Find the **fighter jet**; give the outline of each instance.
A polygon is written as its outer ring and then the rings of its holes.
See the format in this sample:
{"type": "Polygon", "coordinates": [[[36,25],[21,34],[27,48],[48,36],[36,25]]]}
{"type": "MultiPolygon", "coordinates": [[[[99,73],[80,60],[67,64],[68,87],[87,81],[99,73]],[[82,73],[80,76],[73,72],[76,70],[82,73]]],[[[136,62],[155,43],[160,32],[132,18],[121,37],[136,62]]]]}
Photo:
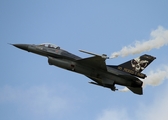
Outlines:
{"type": "Polygon", "coordinates": [[[60,48],[60,47],[53,44],[48,43],[44,43],[44,44],[37,45],[31,44],[11,44],[14,46],[20,49],[40,55],[47,57],[49,65],[53,65],[73,72],[79,73],[84,75],[92,80],[92,81],[88,83],[109,88],[113,91],[118,90],[115,86],[116,84],[118,85],[125,86],[134,93],[137,94],[142,95],[143,93],[143,89],[142,87],[143,83],[139,78],[143,79],[147,77],[146,75],[141,72],[157,57],[154,57],[150,55],[145,54],[137,58],[128,61],[119,65],[106,65],[106,64],[105,60],[110,58],[105,54],[100,55],[86,51],[82,50],[78,50],[81,52],[86,53],[92,55],[91,57],[86,58],[82,58],[67,51],[60,48]]]}

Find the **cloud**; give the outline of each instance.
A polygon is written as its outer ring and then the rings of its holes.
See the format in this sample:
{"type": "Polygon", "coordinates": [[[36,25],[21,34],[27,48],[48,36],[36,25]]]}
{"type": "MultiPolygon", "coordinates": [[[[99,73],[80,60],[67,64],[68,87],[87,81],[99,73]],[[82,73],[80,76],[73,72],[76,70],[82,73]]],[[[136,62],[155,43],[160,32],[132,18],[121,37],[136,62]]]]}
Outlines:
{"type": "MultiPolygon", "coordinates": [[[[168,110],[168,98],[167,94],[168,92],[168,88],[165,89],[166,90],[161,90],[161,91],[157,93],[160,93],[156,95],[154,100],[150,102],[152,103],[148,105],[144,104],[143,107],[139,107],[139,108],[138,112],[137,117],[141,118],[139,120],[141,119],[146,120],[159,120],[157,119],[167,120],[168,116],[167,112],[168,110]]],[[[168,85],[166,86],[168,87],[168,85]]]]}
{"type": "Polygon", "coordinates": [[[147,76],[147,78],[143,80],[144,82],[144,86],[147,85],[153,86],[157,86],[161,84],[163,81],[168,79],[168,73],[167,75],[168,71],[168,65],[163,65],[159,67],[155,70],[151,70],[147,76]]]}
{"type": "Polygon", "coordinates": [[[56,89],[50,88],[46,86],[37,86],[25,89],[23,88],[18,88],[9,86],[5,86],[1,88],[0,89],[0,96],[1,94],[0,100],[0,104],[9,103],[7,104],[12,103],[13,105],[17,105],[18,112],[19,111],[24,111],[24,115],[25,113],[36,116],[43,118],[43,116],[48,116],[49,118],[56,117],[57,117],[65,112],[67,112],[68,109],[71,109],[70,103],[67,98],[63,97],[60,95],[56,95],[57,93],[56,89]]]}
{"type": "Polygon", "coordinates": [[[117,120],[129,120],[128,117],[127,113],[125,109],[119,110],[107,109],[105,110],[104,110],[100,116],[99,116],[97,120],[112,120],[110,119],[117,120]]]}
{"type": "Polygon", "coordinates": [[[124,57],[132,54],[137,54],[147,51],[149,51],[155,48],[158,49],[163,46],[166,45],[168,45],[168,30],[164,28],[161,26],[160,25],[157,29],[152,31],[150,35],[152,37],[148,40],[144,41],[136,41],[134,45],[130,45],[123,47],[120,51],[112,53],[111,58],[114,58],[120,56],[124,57]]]}
{"type": "Polygon", "coordinates": [[[100,113],[100,117],[99,115],[96,120],[112,120],[110,119],[119,120],[137,120],[159,120],[159,119],[163,120],[167,120],[168,116],[167,112],[168,110],[168,95],[167,97],[168,90],[168,86],[167,84],[167,88],[161,90],[160,92],[158,91],[159,94],[156,94],[156,95],[153,100],[153,101],[150,102],[150,104],[143,103],[139,104],[138,102],[137,108],[133,111],[129,112],[128,109],[122,108],[121,109],[117,108],[109,109],[109,108],[104,110],[100,113]]]}

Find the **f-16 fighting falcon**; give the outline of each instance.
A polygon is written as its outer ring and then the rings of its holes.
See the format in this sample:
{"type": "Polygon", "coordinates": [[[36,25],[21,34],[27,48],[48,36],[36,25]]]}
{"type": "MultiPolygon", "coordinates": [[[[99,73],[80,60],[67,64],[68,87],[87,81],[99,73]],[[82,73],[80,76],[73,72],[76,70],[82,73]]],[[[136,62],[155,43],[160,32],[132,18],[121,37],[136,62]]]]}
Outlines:
{"type": "Polygon", "coordinates": [[[104,54],[100,55],[89,52],[82,50],[78,51],[86,53],[94,56],[86,58],[82,58],[60,48],[60,47],[53,44],[48,43],[44,43],[44,44],[37,45],[31,44],[11,44],[14,46],[20,49],[40,55],[47,57],[49,65],[53,65],[64,69],[82,74],[94,81],[88,83],[90,83],[96,85],[105,87],[109,88],[113,91],[118,90],[115,86],[116,84],[119,85],[125,86],[134,93],[137,94],[142,95],[143,93],[143,89],[142,87],[143,83],[139,78],[143,79],[147,76],[141,72],[156,58],[150,55],[145,54],[139,57],[126,62],[119,65],[106,65],[105,61],[110,58],[106,55],[104,54]]]}

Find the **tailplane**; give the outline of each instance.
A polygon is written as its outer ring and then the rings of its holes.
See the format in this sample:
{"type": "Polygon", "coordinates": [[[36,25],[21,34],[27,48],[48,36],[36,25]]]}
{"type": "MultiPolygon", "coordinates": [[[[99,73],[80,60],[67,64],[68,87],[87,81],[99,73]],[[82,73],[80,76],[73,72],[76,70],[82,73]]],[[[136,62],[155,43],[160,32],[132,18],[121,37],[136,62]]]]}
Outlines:
{"type": "Polygon", "coordinates": [[[142,87],[131,87],[127,86],[128,89],[132,91],[132,92],[136,94],[141,95],[143,94],[143,90],[142,87]]]}

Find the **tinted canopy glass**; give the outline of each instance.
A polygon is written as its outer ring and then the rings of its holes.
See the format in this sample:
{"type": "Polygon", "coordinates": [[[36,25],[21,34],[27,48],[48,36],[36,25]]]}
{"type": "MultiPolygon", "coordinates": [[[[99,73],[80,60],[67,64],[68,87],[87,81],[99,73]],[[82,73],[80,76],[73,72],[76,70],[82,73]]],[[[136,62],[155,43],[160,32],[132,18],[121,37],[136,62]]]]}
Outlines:
{"type": "Polygon", "coordinates": [[[43,43],[39,45],[44,46],[50,48],[60,49],[60,47],[54,44],[48,43],[43,43]]]}

